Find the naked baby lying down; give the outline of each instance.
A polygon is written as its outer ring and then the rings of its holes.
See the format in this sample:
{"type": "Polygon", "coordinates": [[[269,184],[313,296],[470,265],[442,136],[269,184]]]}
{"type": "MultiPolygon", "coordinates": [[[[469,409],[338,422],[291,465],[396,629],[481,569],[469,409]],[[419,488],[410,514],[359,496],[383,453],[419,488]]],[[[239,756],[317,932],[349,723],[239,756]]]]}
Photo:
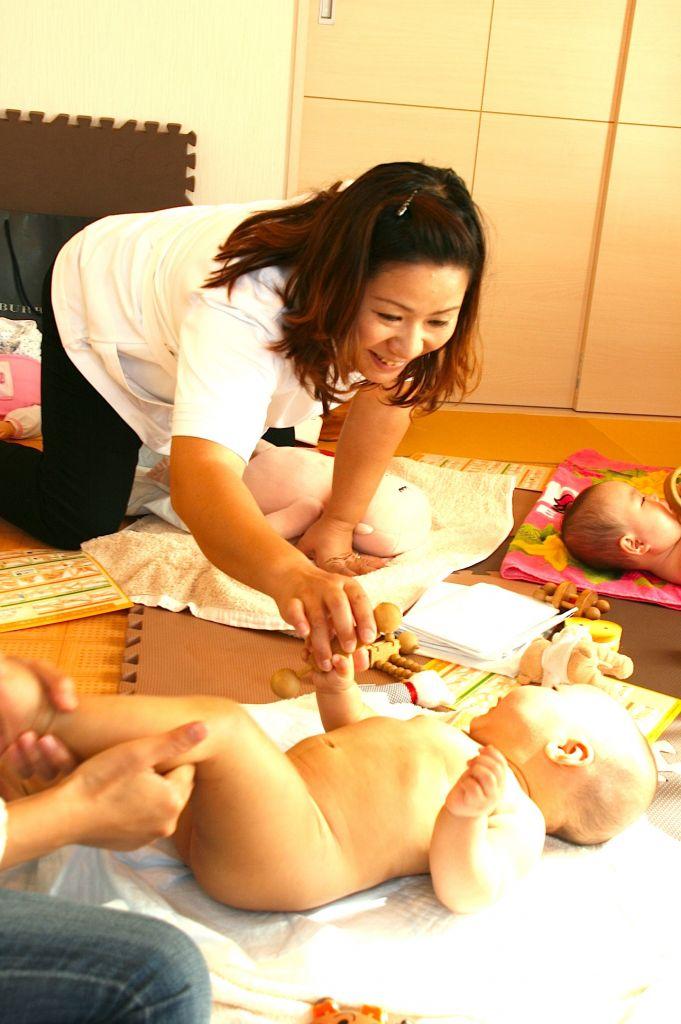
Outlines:
{"type": "MultiPolygon", "coordinates": [[[[471,723],[470,736],[451,726],[443,716],[425,715],[404,721],[378,716],[365,706],[354,678],[352,659],[336,655],[333,672],[313,676],[325,733],[308,738],[282,754],[240,705],[226,698],[82,696],[77,711],[59,714],[48,705],[39,686],[29,674],[4,697],[3,707],[12,706],[13,729],[55,734],[83,759],[122,741],[161,732],[196,719],[207,724],[206,738],[163,771],[187,762],[195,764],[195,787],[174,837],[177,849],[205,890],[217,900],[244,909],[291,911],[308,909],[399,876],[430,872],[437,897],[452,911],[471,912],[494,901],[541,856],[546,831],[579,844],[599,843],[619,832],[645,811],[654,796],[657,775],[651,749],[626,711],[608,695],[590,686],[551,688],[526,686],[512,690],[497,706],[471,723]]],[[[356,653],[356,668],[362,669],[365,652],[356,653]]]]}

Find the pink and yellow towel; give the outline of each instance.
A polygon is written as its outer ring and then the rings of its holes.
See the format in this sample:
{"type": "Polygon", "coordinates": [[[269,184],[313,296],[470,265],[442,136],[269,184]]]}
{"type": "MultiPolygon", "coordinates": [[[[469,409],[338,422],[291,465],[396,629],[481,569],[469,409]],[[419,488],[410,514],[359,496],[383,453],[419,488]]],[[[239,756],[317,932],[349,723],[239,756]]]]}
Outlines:
{"type": "Polygon", "coordinates": [[[608,459],[594,450],[583,449],[567,457],[557,468],[543,493],[512,540],[501,567],[501,577],[534,581],[539,583],[572,580],[578,587],[594,589],[605,596],[656,603],[674,609],[681,609],[681,586],[663,581],[648,573],[597,570],[574,559],[567,551],[561,539],[562,506],[588,486],[598,481],[617,479],[625,481],[644,493],[663,498],[663,481],[669,469],[647,466],[608,459]]]}

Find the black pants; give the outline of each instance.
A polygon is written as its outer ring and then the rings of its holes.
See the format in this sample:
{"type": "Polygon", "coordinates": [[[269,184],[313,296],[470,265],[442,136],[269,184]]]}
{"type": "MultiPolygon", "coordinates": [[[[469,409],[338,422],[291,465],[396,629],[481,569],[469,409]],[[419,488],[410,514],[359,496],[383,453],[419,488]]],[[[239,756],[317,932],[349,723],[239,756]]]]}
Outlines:
{"type": "Polygon", "coordinates": [[[0,442],[0,515],[40,540],[58,548],[76,549],[87,539],[116,531],[124,515],[131,489],[141,441],[137,435],[87,381],[72,363],[64,350],[54,318],[51,301],[51,271],[47,276],[43,292],[42,380],[41,385],[43,452],[15,444],[0,442]]]}

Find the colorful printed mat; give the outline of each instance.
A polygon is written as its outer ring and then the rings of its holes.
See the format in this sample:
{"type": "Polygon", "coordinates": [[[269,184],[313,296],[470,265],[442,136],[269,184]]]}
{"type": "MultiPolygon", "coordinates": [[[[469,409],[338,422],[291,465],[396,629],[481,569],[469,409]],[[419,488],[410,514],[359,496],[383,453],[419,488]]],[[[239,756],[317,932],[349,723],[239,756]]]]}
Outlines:
{"type": "Polygon", "coordinates": [[[605,480],[623,480],[644,493],[663,498],[663,481],[670,469],[611,460],[591,449],[583,449],[569,456],[557,468],[543,493],[512,540],[500,570],[502,577],[534,581],[539,583],[572,580],[578,587],[596,589],[600,595],[650,602],[674,609],[681,609],[681,587],[661,580],[649,573],[625,572],[595,569],[573,558],[563,544],[560,533],[562,518],[561,501],[575,496],[592,483],[605,480]]]}

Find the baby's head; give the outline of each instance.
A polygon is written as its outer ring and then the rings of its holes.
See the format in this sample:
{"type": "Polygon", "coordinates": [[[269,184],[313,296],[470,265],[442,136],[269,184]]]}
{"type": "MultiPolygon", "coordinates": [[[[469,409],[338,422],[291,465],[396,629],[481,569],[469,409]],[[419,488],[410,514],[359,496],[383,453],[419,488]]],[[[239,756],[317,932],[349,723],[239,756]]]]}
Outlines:
{"type": "Polygon", "coordinates": [[[569,552],[580,561],[596,568],[628,570],[649,568],[658,572],[658,561],[681,542],[681,523],[667,507],[655,498],[644,494],[626,482],[606,481],[588,487],[579,494],[563,514],[562,537],[569,552]]]}
{"type": "Polygon", "coordinates": [[[521,782],[544,815],[548,833],[583,846],[603,842],[621,831],[644,813],[652,801],[657,786],[657,771],[651,748],[624,707],[598,688],[586,685],[563,686],[556,689],[529,685],[516,687],[486,714],[471,721],[470,734],[478,743],[495,745],[506,757],[521,782]]]}

